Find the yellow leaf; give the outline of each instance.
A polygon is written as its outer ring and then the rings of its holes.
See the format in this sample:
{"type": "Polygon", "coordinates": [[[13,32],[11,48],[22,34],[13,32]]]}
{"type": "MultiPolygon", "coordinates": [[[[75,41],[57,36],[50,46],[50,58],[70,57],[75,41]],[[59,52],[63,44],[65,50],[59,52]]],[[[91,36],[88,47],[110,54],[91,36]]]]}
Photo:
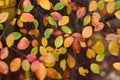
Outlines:
{"type": "Polygon", "coordinates": [[[115,69],[120,71],[120,62],[115,62],[114,64],[113,62],[113,66],[115,69]]]}
{"type": "Polygon", "coordinates": [[[47,46],[48,42],[47,38],[43,37],[41,41],[42,44],[45,48],[47,46]]]}
{"type": "Polygon", "coordinates": [[[115,2],[113,1],[114,2],[109,2],[107,5],[106,9],[108,14],[112,14],[115,10],[115,2]]]}
{"type": "Polygon", "coordinates": [[[69,67],[69,68],[73,68],[75,65],[75,60],[73,56],[69,55],[68,55],[67,59],[67,63],[69,67]]]}
{"type": "Polygon", "coordinates": [[[66,5],[68,5],[69,0],[59,0],[62,2],[66,5]]]}
{"type": "Polygon", "coordinates": [[[52,9],[51,8],[51,4],[49,0],[37,0],[38,5],[40,5],[43,9],[48,10],[52,9]]]}
{"type": "Polygon", "coordinates": [[[79,74],[83,76],[86,76],[86,73],[89,73],[88,69],[84,69],[84,67],[79,67],[79,74]]]}
{"type": "Polygon", "coordinates": [[[0,13],[0,23],[4,23],[8,18],[9,17],[9,13],[7,12],[4,12],[0,13]]]}
{"type": "Polygon", "coordinates": [[[92,36],[92,27],[90,26],[85,27],[82,31],[82,34],[83,38],[88,38],[92,36]]]}
{"type": "Polygon", "coordinates": [[[11,34],[7,36],[6,41],[7,46],[10,47],[14,44],[14,36],[11,34]]]}
{"type": "Polygon", "coordinates": [[[106,2],[113,2],[115,0],[103,0],[106,2]]]}
{"type": "Polygon", "coordinates": [[[109,44],[108,49],[111,54],[115,56],[118,56],[119,54],[119,46],[117,42],[113,41],[112,40],[109,44]]]}
{"type": "Polygon", "coordinates": [[[88,49],[86,54],[87,58],[92,59],[90,58],[94,58],[96,53],[95,52],[93,49],[88,49]]]}
{"type": "Polygon", "coordinates": [[[68,16],[64,16],[59,20],[58,25],[61,26],[66,25],[69,21],[69,17],[68,16]]]}
{"type": "Polygon", "coordinates": [[[91,19],[91,17],[92,16],[89,15],[85,16],[85,17],[83,21],[83,25],[85,26],[90,23],[91,19]]]}
{"type": "Polygon", "coordinates": [[[119,10],[115,12],[115,14],[116,18],[120,20],[120,10],[119,10]]]}
{"type": "Polygon", "coordinates": [[[97,9],[98,3],[94,0],[90,2],[89,7],[89,11],[95,11],[97,9]]]}
{"type": "Polygon", "coordinates": [[[45,47],[41,46],[40,45],[39,51],[41,55],[43,55],[47,54],[47,49],[45,47]]]}

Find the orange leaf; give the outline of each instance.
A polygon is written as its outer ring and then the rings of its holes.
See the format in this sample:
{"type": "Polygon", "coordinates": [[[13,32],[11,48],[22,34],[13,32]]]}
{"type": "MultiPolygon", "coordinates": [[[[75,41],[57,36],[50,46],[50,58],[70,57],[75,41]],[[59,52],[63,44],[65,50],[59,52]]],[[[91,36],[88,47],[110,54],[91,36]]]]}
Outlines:
{"type": "Polygon", "coordinates": [[[107,5],[106,9],[108,14],[112,14],[115,10],[115,2],[113,1],[114,2],[109,2],[107,5]]]}
{"type": "Polygon", "coordinates": [[[31,67],[31,71],[34,72],[38,71],[40,67],[39,63],[40,64],[41,63],[37,60],[36,59],[33,63],[32,61],[31,67]]]}
{"type": "Polygon", "coordinates": [[[89,7],[89,11],[95,11],[97,9],[98,3],[94,0],[90,2],[89,7]]]}
{"type": "Polygon", "coordinates": [[[120,10],[119,10],[115,12],[115,14],[116,18],[120,20],[120,10]]]}
{"type": "Polygon", "coordinates": [[[83,39],[84,38],[88,38],[92,36],[92,27],[90,26],[88,26],[84,28],[82,32],[83,39]]]}
{"type": "Polygon", "coordinates": [[[103,22],[99,22],[98,26],[96,27],[95,27],[94,31],[101,31],[104,27],[104,23],[103,22]]]}
{"type": "Polygon", "coordinates": [[[3,61],[0,61],[0,73],[3,74],[8,74],[9,69],[7,64],[3,61]]]}
{"type": "Polygon", "coordinates": [[[70,47],[72,45],[73,41],[73,37],[71,36],[69,37],[67,37],[64,41],[64,47],[70,47]]]}
{"type": "Polygon", "coordinates": [[[86,12],[86,8],[84,7],[82,7],[78,9],[76,13],[77,18],[79,19],[83,17],[84,15],[85,17],[86,12]]]}
{"type": "Polygon", "coordinates": [[[21,65],[21,59],[19,58],[14,58],[10,63],[10,68],[11,72],[15,72],[19,70],[21,65]]]}
{"type": "Polygon", "coordinates": [[[22,13],[22,14],[20,18],[21,21],[24,22],[34,22],[34,18],[32,14],[28,13],[22,13]]]}
{"type": "Polygon", "coordinates": [[[75,65],[75,60],[73,56],[69,55],[68,55],[67,59],[67,63],[69,67],[69,68],[73,68],[75,65]]]}
{"type": "Polygon", "coordinates": [[[6,47],[4,48],[2,48],[0,52],[0,59],[2,60],[7,58],[9,54],[8,48],[6,47]]]}
{"type": "Polygon", "coordinates": [[[114,64],[113,62],[113,66],[115,69],[120,71],[120,62],[115,62],[114,64]]]}
{"type": "Polygon", "coordinates": [[[59,20],[58,24],[59,26],[66,25],[69,21],[69,16],[64,16],[59,20]]]}

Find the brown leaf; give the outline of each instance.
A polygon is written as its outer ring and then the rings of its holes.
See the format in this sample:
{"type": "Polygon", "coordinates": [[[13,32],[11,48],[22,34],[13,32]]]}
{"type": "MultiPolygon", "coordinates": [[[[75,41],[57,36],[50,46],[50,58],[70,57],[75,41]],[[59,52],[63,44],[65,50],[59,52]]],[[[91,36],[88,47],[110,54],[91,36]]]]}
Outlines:
{"type": "Polygon", "coordinates": [[[84,7],[82,7],[78,9],[76,13],[77,18],[79,19],[83,17],[84,15],[85,17],[86,12],[86,8],[84,7]]]}

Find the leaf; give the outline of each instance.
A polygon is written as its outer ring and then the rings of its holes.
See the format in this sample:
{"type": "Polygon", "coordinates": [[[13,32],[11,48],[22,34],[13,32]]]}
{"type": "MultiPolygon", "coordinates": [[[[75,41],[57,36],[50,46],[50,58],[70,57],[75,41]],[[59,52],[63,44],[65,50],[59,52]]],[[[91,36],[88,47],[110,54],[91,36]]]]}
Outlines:
{"type": "Polygon", "coordinates": [[[19,58],[14,58],[10,63],[10,68],[11,72],[15,72],[19,70],[21,65],[21,59],[19,58]]]}
{"type": "Polygon", "coordinates": [[[64,16],[59,20],[58,25],[61,26],[68,24],[69,20],[69,16],[64,16]]]}
{"type": "Polygon", "coordinates": [[[65,37],[64,43],[64,47],[66,47],[66,48],[71,46],[73,42],[73,37],[71,36],[66,38],[65,37]]]}
{"type": "Polygon", "coordinates": [[[119,10],[115,12],[115,14],[116,18],[120,20],[120,10],[119,10]]]}
{"type": "Polygon", "coordinates": [[[29,79],[31,75],[30,76],[30,71],[26,71],[25,74],[25,79],[29,79]]]}
{"type": "Polygon", "coordinates": [[[82,7],[78,9],[76,13],[77,18],[79,19],[85,16],[86,12],[86,8],[84,7],[82,7]]]}
{"type": "Polygon", "coordinates": [[[22,36],[21,33],[17,32],[13,32],[11,33],[14,37],[14,40],[17,40],[22,36]]]}
{"type": "Polygon", "coordinates": [[[104,23],[103,22],[99,22],[98,24],[99,25],[95,27],[94,31],[101,31],[104,27],[104,23]]]}
{"type": "Polygon", "coordinates": [[[118,41],[118,36],[116,34],[110,33],[112,34],[108,34],[105,39],[108,41],[106,42],[117,41],[118,41]]]}
{"type": "Polygon", "coordinates": [[[67,51],[68,50],[64,47],[60,47],[59,50],[61,54],[65,54],[67,51]]]}
{"type": "Polygon", "coordinates": [[[70,15],[72,11],[72,7],[71,6],[67,6],[67,14],[70,15]]]}
{"type": "Polygon", "coordinates": [[[54,30],[52,33],[53,36],[58,36],[62,34],[63,33],[59,30],[54,30]]]}
{"type": "Polygon", "coordinates": [[[96,57],[96,61],[100,62],[104,60],[105,56],[105,54],[98,54],[96,57]]]}
{"type": "Polygon", "coordinates": [[[60,73],[58,72],[53,68],[47,68],[47,76],[54,79],[61,79],[62,77],[60,73]]]}
{"type": "Polygon", "coordinates": [[[105,50],[105,46],[104,45],[101,41],[96,41],[98,42],[94,45],[93,49],[97,52],[95,53],[102,54],[103,54],[105,50]]]}
{"type": "Polygon", "coordinates": [[[4,6],[4,4],[5,4],[3,0],[0,1],[0,6],[4,6]]]}
{"type": "Polygon", "coordinates": [[[55,11],[55,12],[50,13],[51,16],[54,20],[59,21],[62,17],[63,16],[59,13],[55,11]]]}
{"type": "Polygon", "coordinates": [[[56,48],[60,47],[61,45],[62,47],[63,41],[63,37],[61,35],[57,37],[54,42],[56,48]]]}
{"type": "Polygon", "coordinates": [[[24,0],[23,3],[23,7],[30,6],[31,6],[31,4],[30,0],[24,0]]]}
{"type": "Polygon", "coordinates": [[[71,29],[67,26],[62,26],[61,28],[64,33],[71,34],[72,33],[71,29]]]}
{"type": "Polygon", "coordinates": [[[120,9],[120,5],[119,7],[120,1],[119,0],[115,2],[115,10],[120,9]]]}
{"type": "Polygon", "coordinates": [[[89,57],[89,59],[94,58],[96,53],[95,52],[93,49],[88,48],[86,55],[88,59],[89,57]]]}
{"type": "Polygon", "coordinates": [[[0,74],[8,74],[9,70],[8,66],[4,61],[0,61],[0,74]]]}
{"type": "Polygon", "coordinates": [[[31,54],[36,55],[37,55],[38,51],[38,47],[34,47],[33,49],[32,47],[31,54]]]}
{"type": "Polygon", "coordinates": [[[35,19],[34,22],[35,29],[37,29],[39,25],[38,21],[35,19]]]}
{"type": "Polygon", "coordinates": [[[86,73],[89,73],[88,69],[84,69],[84,67],[79,67],[79,74],[83,76],[86,76],[86,73]]]}
{"type": "Polygon", "coordinates": [[[51,4],[49,0],[37,0],[38,5],[40,5],[43,9],[48,10],[52,9],[51,8],[51,4]]]}
{"type": "Polygon", "coordinates": [[[112,14],[115,10],[115,2],[113,1],[114,2],[109,2],[106,7],[107,12],[108,14],[112,14]]]}
{"type": "Polygon", "coordinates": [[[35,7],[31,5],[29,6],[25,6],[23,9],[24,12],[29,12],[35,7]]]}
{"type": "Polygon", "coordinates": [[[47,38],[43,37],[41,41],[42,44],[45,48],[47,46],[48,42],[47,38]]]}
{"type": "Polygon", "coordinates": [[[21,39],[17,45],[17,48],[21,50],[24,50],[28,48],[30,44],[30,41],[25,37],[21,38],[21,39]]]}
{"type": "Polygon", "coordinates": [[[49,16],[48,19],[49,24],[50,24],[57,27],[57,23],[56,22],[53,18],[49,16]]]}
{"type": "Polygon", "coordinates": [[[83,28],[82,33],[82,37],[84,38],[88,38],[92,36],[92,27],[90,26],[86,26],[88,27],[83,28]]]}
{"type": "Polygon", "coordinates": [[[46,67],[41,63],[39,63],[40,67],[39,68],[35,73],[38,79],[41,80],[45,80],[46,74],[46,67]]]}
{"type": "Polygon", "coordinates": [[[59,2],[54,6],[54,10],[62,10],[64,8],[65,4],[63,2],[59,2]]]}
{"type": "Polygon", "coordinates": [[[31,42],[32,46],[34,47],[38,47],[38,41],[35,39],[34,38],[31,42]]]}
{"type": "Polygon", "coordinates": [[[111,54],[115,56],[118,56],[119,54],[119,46],[117,42],[113,41],[111,41],[108,46],[108,49],[110,53],[111,54]]]}
{"type": "Polygon", "coordinates": [[[3,47],[3,44],[1,40],[0,42],[0,49],[4,48],[3,47]]]}
{"type": "Polygon", "coordinates": [[[0,24],[0,30],[3,30],[4,28],[3,24],[0,24]]]}
{"type": "Polygon", "coordinates": [[[21,17],[20,18],[21,21],[24,22],[34,22],[34,16],[30,13],[22,13],[21,17]]]}
{"type": "Polygon", "coordinates": [[[36,60],[38,58],[33,54],[28,54],[26,57],[26,59],[30,62],[32,62],[36,60]]]}
{"type": "Polygon", "coordinates": [[[49,46],[46,47],[46,48],[48,52],[52,52],[54,50],[53,47],[49,46]]]}
{"type": "Polygon", "coordinates": [[[76,64],[75,61],[74,57],[72,55],[68,55],[67,60],[67,66],[68,64],[69,68],[73,68],[75,65],[76,64]]]}
{"type": "Polygon", "coordinates": [[[64,59],[60,61],[60,68],[64,71],[66,68],[66,60],[64,59]]]}
{"type": "Polygon", "coordinates": [[[41,55],[43,55],[47,54],[47,49],[45,47],[41,46],[40,45],[39,51],[41,55]]]}
{"type": "Polygon", "coordinates": [[[98,3],[98,7],[100,10],[104,9],[105,3],[104,5],[104,1],[99,1],[98,3]]]}
{"type": "Polygon", "coordinates": [[[91,16],[89,15],[85,16],[85,17],[83,21],[83,25],[85,26],[89,24],[91,20],[91,16]]]}
{"type": "Polygon", "coordinates": [[[47,28],[44,32],[44,36],[48,39],[53,31],[53,29],[49,28],[47,28]]]}
{"type": "Polygon", "coordinates": [[[59,0],[62,2],[66,5],[68,5],[69,1],[70,0],[59,0]]]}
{"type": "Polygon", "coordinates": [[[112,64],[114,65],[113,66],[116,70],[120,71],[120,62],[116,62],[112,64]]]}
{"type": "Polygon", "coordinates": [[[12,46],[14,43],[14,36],[10,34],[9,34],[6,39],[6,43],[8,47],[12,47],[12,46]]]}
{"type": "Polygon", "coordinates": [[[96,63],[92,63],[90,66],[91,71],[96,74],[99,74],[100,72],[100,68],[96,63]]]}
{"type": "Polygon", "coordinates": [[[38,71],[40,67],[39,63],[40,64],[41,63],[37,60],[36,59],[33,63],[32,61],[31,67],[31,71],[34,72],[38,71]]]}
{"type": "Polygon", "coordinates": [[[89,5],[89,11],[95,11],[97,9],[98,3],[94,0],[90,2],[89,5]]]}
{"type": "Polygon", "coordinates": [[[2,48],[0,52],[0,59],[2,60],[7,58],[9,54],[8,48],[6,47],[4,48],[2,48]]]}
{"type": "Polygon", "coordinates": [[[0,15],[0,23],[4,23],[8,18],[9,17],[9,13],[7,12],[1,12],[0,15]]]}
{"type": "Polygon", "coordinates": [[[30,69],[30,64],[27,60],[23,60],[22,63],[22,69],[25,71],[29,71],[30,69]]]}
{"type": "Polygon", "coordinates": [[[106,2],[113,2],[115,0],[103,0],[106,2]]]}

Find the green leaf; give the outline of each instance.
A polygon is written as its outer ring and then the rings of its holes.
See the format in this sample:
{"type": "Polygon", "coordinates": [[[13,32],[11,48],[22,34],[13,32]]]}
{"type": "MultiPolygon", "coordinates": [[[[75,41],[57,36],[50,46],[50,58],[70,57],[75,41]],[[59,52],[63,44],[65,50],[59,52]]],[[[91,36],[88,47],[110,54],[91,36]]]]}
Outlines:
{"type": "Polygon", "coordinates": [[[62,26],[61,28],[64,33],[71,34],[72,33],[71,29],[67,26],[62,26]]]}
{"type": "Polygon", "coordinates": [[[103,9],[105,5],[104,6],[104,1],[99,1],[98,3],[98,7],[101,11],[103,9]]]}
{"type": "Polygon", "coordinates": [[[60,47],[59,50],[61,54],[65,54],[67,51],[68,50],[64,47],[60,47]]]}
{"type": "Polygon", "coordinates": [[[7,46],[10,47],[14,44],[14,36],[10,34],[10,35],[7,36],[6,41],[7,46]]]}
{"type": "Polygon", "coordinates": [[[56,60],[57,62],[59,59],[59,55],[56,53],[52,53],[54,57],[56,60]]]}
{"type": "Polygon", "coordinates": [[[3,24],[0,24],[0,30],[3,30],[4,28],[3,24]]]}
{"type": "Polygon", "coordinates": [[[48,19],[49,24],[50,24],[57,27],[57,23],[56,22],[53,18],[49,16],[48,19]]]}
{"type": "Polygon", "coordinates": [[[17,32],[13,32],[12,35],[14,36],[14,40],[17,40],[22,36],[21,33],[17,32]]]}
{"type": "Polygon", "coordinates": [[[90,67],[91,71],[94,73],[99,74],[100,72],[100,68],[96,63],[92,63],[90,67]]]}
{"type": "Polygon", "coordinates": [[[53,31],[53,29],[49,29],[51,28],[47,29],[44,31],[44,36],[47,38],[49,38],[51,34],[53,31]]]}
{"type": "Polygon", "coordinates": [[[29,12],[35,7],[33,6],[27,6],[25,7],[24,7],[23,11],[25,12],[29,12]]]}
{"type": "Polygon", "coordinates": [[[30,64],[27,60],[23,60],[22,63],[22,69],[25,71],[29,71],[30,69],[30,64]]]}
{"type": "Polygon", "coordinates": [[[70,15],[70,14],[72,11],[72,10],[71,6],[67,6],[67,14],[70,15]]]}
{"type": "Polygon", "coordinates": [[[97,43],[93,46],[95,47],[93,47],[95,51],[99,54],[103,54],[105,50],[105,46],[104,45],[101,41],[97,41],[97,43]]]}
{"type": "Polygon", "coordinates": [[[34,22],[35,29],[37,29],[39,25],[38,21],[35,19],[34,22]]]}
{"type": "Polygon", "coordinates": [[[61,45],[62,47],[63,41],[63,37],[61,35],[57,37],[54,42],[56,48],[60,47],[61,45]]]}
{"type": "Polygon", "coordinates": [[[96,57],[96,61],[100,62],[104,60],[105,56],[105,54],[98,54],[96,57]]]}
{"type": "Polygon", "coordinates": [[[60,68],[64,71],[66,68],[66,60],[64,59],[60,61],[60,68]]]}
{"type": "Polygon", "coordinates": [[[120,0],[117,0],[115,3],[115,7],[116,11],[118,9],[120,9],[120,0]]]}
{"type": "Polygon", "coordinates": [[[36,55],[38,52],[38,47],[34,47],[33,49],[32,47],[31,54],[36,55]]]}
{"type": "Polygon", "coordinates": [[[30,71],[26,71],[25,74],[25,78],[30,78],[30,71]]]}
{"type": "Polygon", "coordinates": [[[64,8],[65,4],[63,2],[59,2],[54,6],[54,10],[60,10],[64,8]]]}

